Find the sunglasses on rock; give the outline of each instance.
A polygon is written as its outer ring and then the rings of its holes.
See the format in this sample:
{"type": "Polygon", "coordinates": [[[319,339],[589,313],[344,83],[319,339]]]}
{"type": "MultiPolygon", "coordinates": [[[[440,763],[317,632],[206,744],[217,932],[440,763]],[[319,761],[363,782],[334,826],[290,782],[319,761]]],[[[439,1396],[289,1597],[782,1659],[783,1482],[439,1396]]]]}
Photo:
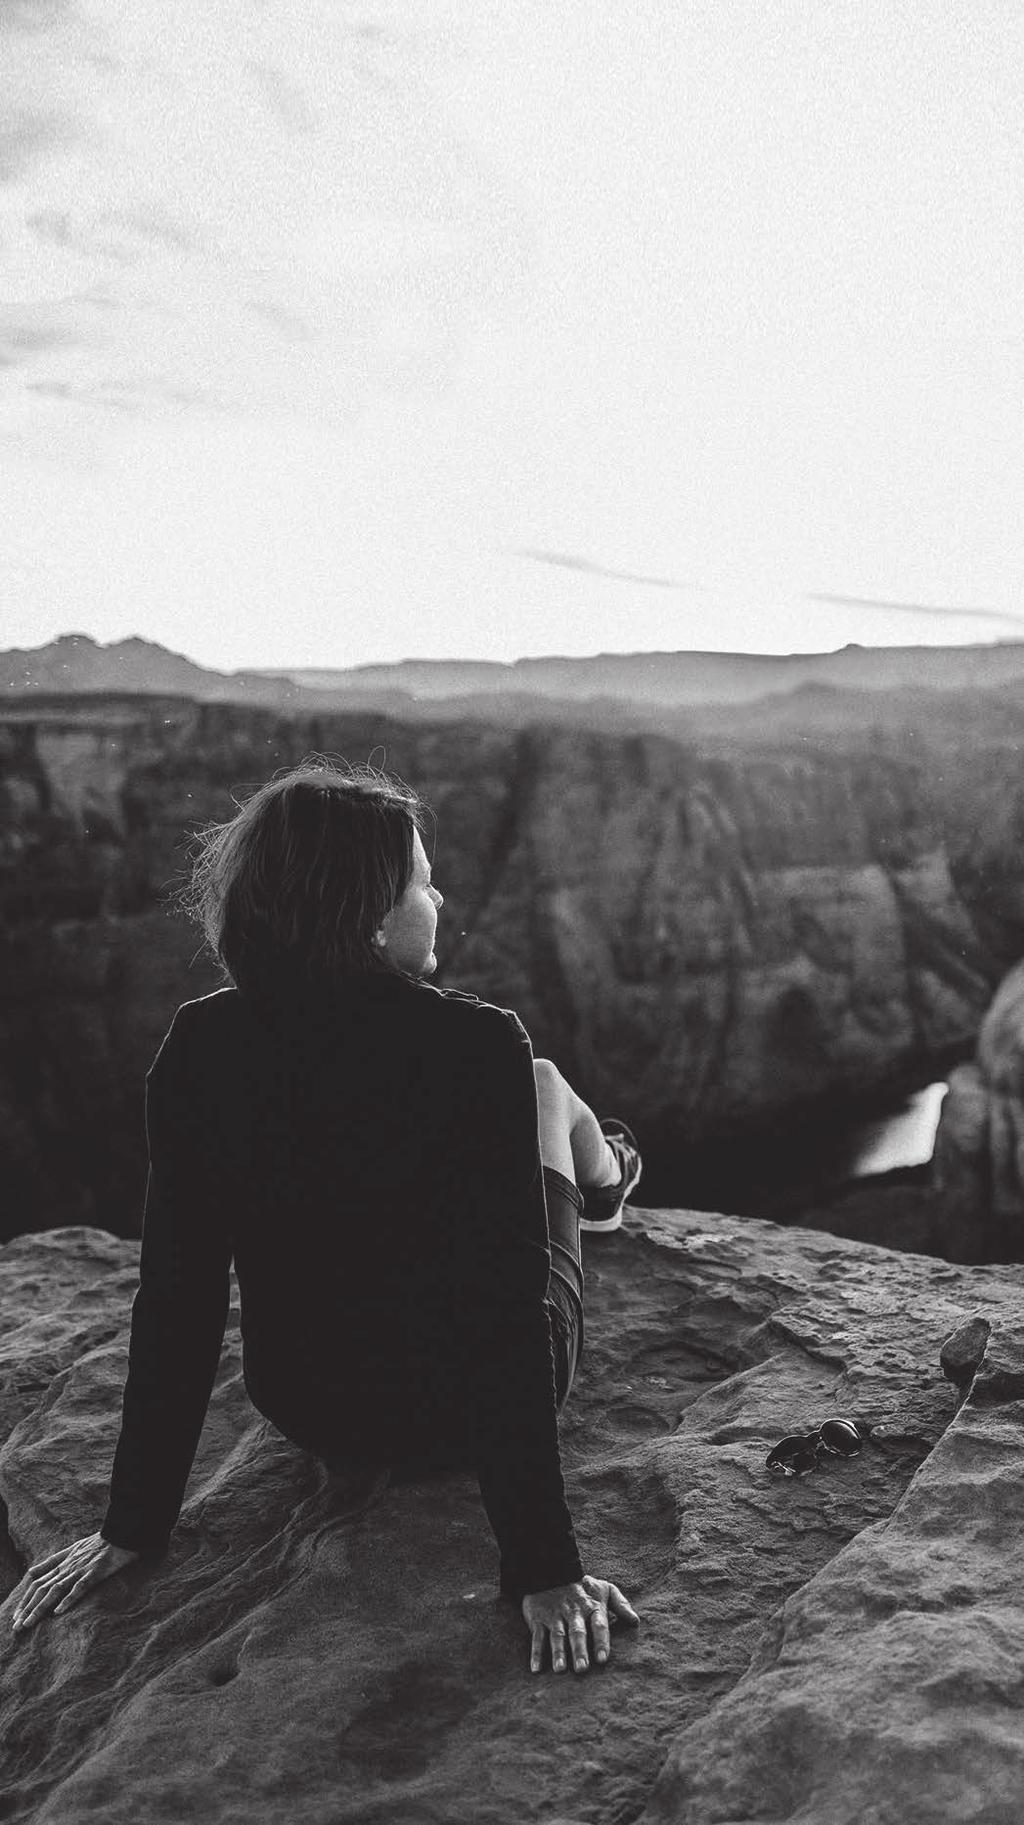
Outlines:
{"type": "Polygon", "coordinates": [[[856,1422],[842,1418],[832,1418],[824,1422],[812,1433],[785,1436],[771,1451],[766,1460],[766,1468],[774,1474],[787,1477],[804,1475],[813,1469],[823,1454],[851,1457],[861,1452],[863,1441],[862,1434],[856,1422]]]}

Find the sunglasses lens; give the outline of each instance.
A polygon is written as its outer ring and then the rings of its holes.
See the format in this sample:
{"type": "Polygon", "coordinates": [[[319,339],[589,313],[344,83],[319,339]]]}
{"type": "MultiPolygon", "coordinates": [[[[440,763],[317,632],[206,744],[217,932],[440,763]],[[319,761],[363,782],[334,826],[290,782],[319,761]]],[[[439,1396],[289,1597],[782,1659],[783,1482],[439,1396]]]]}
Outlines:
{"type": "Polygon", "coordinates": [[[819,1430],[819,1436],[822,1447],[828,1452],[848,1457],[858,1454],[862,1448],[862,1438],[853,1422],[841,1419],[825,1421],[819,1430]]]}
{"type": "Polygon", "coordinates": [[[805,1474],[813,1468],[818,1454],[818,1439],[816,1435],[791,1435],[780,1441],[769,1454],[766,1463],[768,1469],[775,1474],[788,1476],[805,1474]]]}

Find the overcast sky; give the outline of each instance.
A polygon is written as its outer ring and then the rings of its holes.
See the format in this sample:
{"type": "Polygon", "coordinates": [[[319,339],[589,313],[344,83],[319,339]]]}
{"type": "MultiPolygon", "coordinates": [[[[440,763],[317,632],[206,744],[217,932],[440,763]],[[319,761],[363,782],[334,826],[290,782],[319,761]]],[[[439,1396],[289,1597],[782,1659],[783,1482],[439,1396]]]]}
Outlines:
{"type": "Polygon", "coordinates": [[[532,653],[694,648],[776,651],[1024,637],[1024,11],[1015,0],[762,0],[363,0],[0,0],[0,646],[31,646],[73,630],[105,642],[138,633],[214,666],[342,665],[412,656],[515,657],[532,653]]]}

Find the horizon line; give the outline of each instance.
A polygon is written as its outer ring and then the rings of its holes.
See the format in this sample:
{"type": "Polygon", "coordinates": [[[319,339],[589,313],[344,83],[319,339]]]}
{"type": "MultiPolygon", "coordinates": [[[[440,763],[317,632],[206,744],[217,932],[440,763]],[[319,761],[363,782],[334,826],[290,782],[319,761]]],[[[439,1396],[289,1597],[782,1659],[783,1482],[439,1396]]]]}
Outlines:
{"type": "MultiPolygon", "coordinates": [[[[82,630],[57,635],[35,647],[0,648],[0,659],[16,656],[30,658],[67,642],[82,641],[106,654],[131,645],[151,648],[206,672],[229,678],[243,674],[261,677],[306,673],[350,675],[413,666],[483,667],[508,671],[552,663],[587,664],[599,661],[677,659],[682,658],[764,664],[774,667],[801,660],[825,660],[849,653],[920,655],[934,653],[969,654],[1010,648],[1024,644],[1024,635],[985,641],[898,644],[848,641],[837,647],[776,652],[691,647],[604,649],[588,653],[556,652],[520,655],[513,659],[466,655],[406,654],[398,659],[371,659],[349,664],[280,662],[268,665],[237,664],[229,669],[194,657],[141,634],[124,635],[105,642],[82,630]]],[[[999,616],[993,611],[991,618],[1024,625],[1024,616],[999,616]]],[[[8,689],[21,688],[7,680],[8,689]]]]}

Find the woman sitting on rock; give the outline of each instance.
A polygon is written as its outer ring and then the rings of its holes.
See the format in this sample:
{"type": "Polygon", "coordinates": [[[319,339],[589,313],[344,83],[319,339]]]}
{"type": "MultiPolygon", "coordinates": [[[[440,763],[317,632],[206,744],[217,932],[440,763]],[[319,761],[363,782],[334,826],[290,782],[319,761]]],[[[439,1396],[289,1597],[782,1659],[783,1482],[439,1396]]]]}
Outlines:
{"type": "Polygon", "coordinates": [[[146,1077],[148,1181],[122,1420],[102,1528],[33,1566],[14,1616],[16,1630],[67,1608],[127,1562],[162,1558],[181,1507],[221,1355],[233,1259],[240,1289],[244,1384],[256,1408],[286,1437],[334,1466],[378,1466],[394,1480],[435,1468],[473,1468],[500,1551],[500,1592],[522,1605],[534,1672],[608,1660],[612,1620],[638,1618],[615,1584],[584,1574],[563,1487],[556,1414],[571,1386],[584,1335],[579,1228],[614,1229],[641,1165],[629,1130],[597,1119],[550,1061],[533,1058],[529,1037],[514,1012],[430,983],[440,896],[422,842],[423,808],[415,793],[372,771],[346,772],[316,758],[257,789],[231,821],[205,830],[183,899],[233,984],[180,1007],[146,1077]]]}

